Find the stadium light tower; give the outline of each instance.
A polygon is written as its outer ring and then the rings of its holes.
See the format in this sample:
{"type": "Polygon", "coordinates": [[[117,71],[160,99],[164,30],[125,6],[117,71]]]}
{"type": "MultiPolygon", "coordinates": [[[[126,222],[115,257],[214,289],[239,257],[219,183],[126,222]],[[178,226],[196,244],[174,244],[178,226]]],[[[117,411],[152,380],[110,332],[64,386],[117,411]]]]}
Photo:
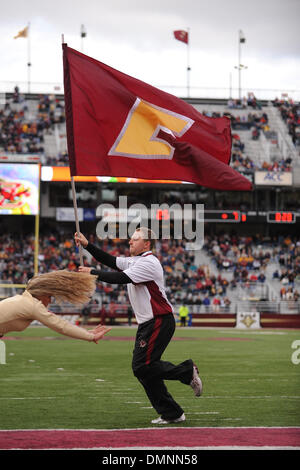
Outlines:
{"type": "Polygon", "coordinates": [[[84,41],[83,40],[86,36],[87,35],[86,30],[84,25],[82,23],[81,28],[80,34],[81,36],[81,50],[82,54],[84,52],[83,49],[83,45],[84,41]]]}
{"type": "Polygon", "coordinates": [[[28,27],[27,40],[27,49],[28,59],[27,63],[28,79],[28,93],[30,93],[31,89],[31,51],[30,32],[30,23],[28,23],[27,29],[28,27]]]}
{"type": "Polygon", "coordinates": [[[248,67],[241,64],[241,44],[245,43],[246,41],[245,37],[242,31],[240,30],[239,29],[238,42],[238,66],[235,66],[236,69],[238,69],[239,85],[239,99],[241,99],[241,94],[242,90],[241,83],[241,72],[243,69],[247,69],[248,67]]]}

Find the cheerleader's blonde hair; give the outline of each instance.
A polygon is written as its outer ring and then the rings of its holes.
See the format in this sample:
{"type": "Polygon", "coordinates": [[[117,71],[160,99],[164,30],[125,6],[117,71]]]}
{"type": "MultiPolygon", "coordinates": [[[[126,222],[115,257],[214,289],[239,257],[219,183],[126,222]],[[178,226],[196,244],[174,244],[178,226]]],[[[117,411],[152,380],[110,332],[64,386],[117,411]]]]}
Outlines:
{"type": "Polygon", "coordinates": [[[95,292],[96,284],[96,278],[97,277],[85,272],[78,272],[62,270],[36,275],[28,282],[26,289],[32,296],[39,298],[46,296],[54,297],[58,303],[63,302],[68,302],[74,304],[82,304],[87,303],[95,292]]]}

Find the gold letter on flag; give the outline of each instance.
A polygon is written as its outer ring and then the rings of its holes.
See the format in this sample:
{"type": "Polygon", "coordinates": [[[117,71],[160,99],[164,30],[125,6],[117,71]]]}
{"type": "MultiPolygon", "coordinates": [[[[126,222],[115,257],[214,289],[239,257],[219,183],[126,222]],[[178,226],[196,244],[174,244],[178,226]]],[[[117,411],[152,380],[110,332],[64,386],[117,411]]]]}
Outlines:
{"type": "Polygon", "coordinates": [[[122,129],[116,140],[108,153],[109,156],[122,156],[131,158],[152,159],[172,159],[174,153],[174,149],[170,143],[158,134],[162,131],[174,137],[180,137],[185,134],[195,121],[185,116],[157,106],[137,98],[129,113],[122,129]]]}

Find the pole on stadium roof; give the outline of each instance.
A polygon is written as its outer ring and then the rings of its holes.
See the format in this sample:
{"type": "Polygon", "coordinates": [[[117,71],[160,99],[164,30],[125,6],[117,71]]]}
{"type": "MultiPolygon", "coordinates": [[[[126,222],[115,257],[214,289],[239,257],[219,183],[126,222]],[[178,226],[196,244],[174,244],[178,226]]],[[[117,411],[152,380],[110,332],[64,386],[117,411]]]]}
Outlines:
{"type": "Polygon", "coordinates": [[[188,35],[187,52],[187,96],[189,99],[190,95],[190,73],[191,69],[190,64],[190,28],[187,28],[188,35]]]}
{"type": "Polygon", "coordinates": [[[28,80],[28,93],[30,93],[31,85],[31,51],[30,32],[30,21],[28,24],[27,47],[27,62],[28,80]]]}
{"type": "Polygon", "coordinates": [[[81,52],[84,53],[84,46],[83,48],[84,43],[84,39],[87,35],[86,30],[84,25],[82,23],[80,32],[81,40],[81,52]]]}
{"type": "Polygon", "coordinates": [[[242,70],[249,68],[241,63],[241,44],[245,43],[246,41],[246,39],[242,30],[239,30],[238,37],[238,66],[236,67],[234,67],[238,69],[238,78],[239,84],[238,86],[239,92],[238,96],[241,101],[242,97],[242,93],[241,74],[242,70]]]}

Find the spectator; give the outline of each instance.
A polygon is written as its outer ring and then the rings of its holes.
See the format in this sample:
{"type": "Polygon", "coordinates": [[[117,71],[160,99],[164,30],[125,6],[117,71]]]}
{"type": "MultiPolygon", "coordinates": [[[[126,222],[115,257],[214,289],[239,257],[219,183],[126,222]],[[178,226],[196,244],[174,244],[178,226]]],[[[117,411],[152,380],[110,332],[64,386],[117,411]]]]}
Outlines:
{"type": "Polygon", "coordinates": [[[84,325],[88,324],[88,320],[90,315],[90,304],[87,304],[83,306],[81,314],[82,314],[82,324],[84,325]]]}
{"type": "Polygon", "coordinates": [[[203,305],[204,305],[206,310],[208,310],[211,302],[210,301],[209,297],[207,296],[209,295],[206,295],[203,300],[203,305]]]}
{"type": "Polygon", "coordinates": [[[128,325],[131,326],[132,324],[133,311],[131,306],[129,303],[127,311],[128,322],[128,325]]]}
{"type": "Polygon", "coordinates": [[[104,305],[102,305],[102,306],[99,313],[100,313],[101,323],[103,325],[107,324],[106,323],[107,313],[106,309],[104,305]]]}
{"type": "Polygon", "coordinates": [[[179,317],[181,326],[186,326],[186,322],[189,312],[189,307],[188,309],[187,305],[184,304],[180,306],[179,311],[179,317]]]}
{"type": "Polygon", "coordinates": [[[266,277],[264,273],[262,272],[261,272],[258,277],[258,281],[262,283],[264,283],[266,279],[266,277]]]}
{"type": "Polygon", "coordinates": [[[110,325],[114,325],[115,324],[116,314],[116,305],[113,301],[111,302],[110,303],[108,312],[108,316],[110,323],[110,325]]]}
{"type": "Polygon", "coordinates": [[[213,306],[213,311],[217,313],[219,313],[220,309],[220,306],[221,302],[219,297],[214,297],[212,304],[213,306]]]}

